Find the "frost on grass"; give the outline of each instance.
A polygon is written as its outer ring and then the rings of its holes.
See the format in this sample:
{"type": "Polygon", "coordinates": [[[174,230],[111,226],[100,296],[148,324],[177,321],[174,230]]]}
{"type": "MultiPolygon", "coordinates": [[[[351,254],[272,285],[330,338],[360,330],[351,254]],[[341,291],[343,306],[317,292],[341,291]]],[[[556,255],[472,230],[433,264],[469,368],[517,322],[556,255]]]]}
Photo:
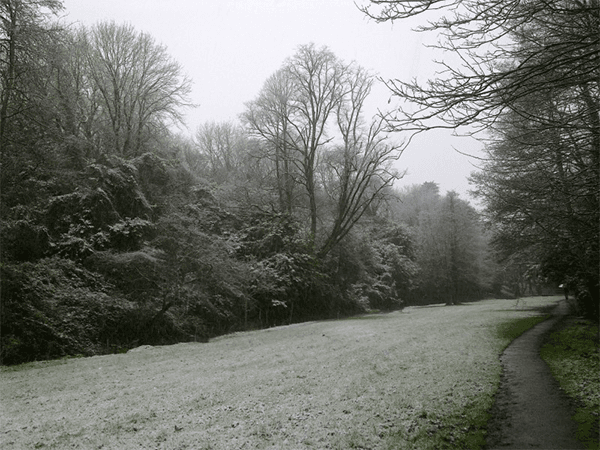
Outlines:
{"type": "Polygon", "coordinates": [[[600,396],[600,363],[598,325],[587,321],[579,321],[570,323],[560,330],[552,334],[542,349],[541,355],[551,368],[553,374],[567,394],[575,400],[577,405],[577,411],[574,418],[578,425],[577,437],[590,448],[595,449],[599,448],[598,432],[599,428],[600,396]]]}
{"type": "MultiPolygon", "coordinates": [[[[500,375],[498,356],[506,342],[496,334],[498,323],[537,315],[533,309],[516,308],[513,301],[494,300],[452,307],[412,308],[367,319],[318,322],[238,334],[203,344],[181,344],[118,355],[67,360],[59,364],[30,366],[0,373],[0,419],[6,431],[0,435],[0,449],[34,448],[38,442],[46,448],[199,448],[224,449],[237,448],[338,448],[405,449],[479,448],[484,440],[487,409],[491,406],[500,375]]],[[[528,300],[528,306],[553,300],[528,300]]]]}

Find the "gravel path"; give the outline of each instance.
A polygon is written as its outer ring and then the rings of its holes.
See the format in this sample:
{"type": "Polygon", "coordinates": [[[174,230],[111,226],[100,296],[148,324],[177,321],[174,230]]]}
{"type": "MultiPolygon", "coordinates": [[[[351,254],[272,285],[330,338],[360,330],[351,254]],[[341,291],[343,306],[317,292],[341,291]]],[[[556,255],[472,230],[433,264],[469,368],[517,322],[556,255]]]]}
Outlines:
{"type": "Polygon", "coordinates": [[[539,351],[545,337],[560,321],[568,313],[568,305],[562,300],[553,311],[552,317],[529,330],[510,344],[501,356],[503,374],[495,405],[492,410],[492,418],[489,424],[489,432],[487,442],[487,449],[581,449],[586,448],[575,439],[576,424],[571,418],[573,414],[572,406],[552,375],[549,368],[539,355],[539,351]]]}

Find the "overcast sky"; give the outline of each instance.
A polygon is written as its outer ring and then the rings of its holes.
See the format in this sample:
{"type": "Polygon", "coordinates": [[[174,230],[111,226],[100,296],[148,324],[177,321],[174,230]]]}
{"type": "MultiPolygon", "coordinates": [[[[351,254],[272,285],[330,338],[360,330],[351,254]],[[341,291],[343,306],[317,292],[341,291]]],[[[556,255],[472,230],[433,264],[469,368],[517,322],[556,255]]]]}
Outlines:
{"type": "MultiPolygon", "coordinates": [[[[282,65],[283,61],[294,54],[298,46],[312,42],[320,46],[326,45],[339,57],[349,62],[353,60],[385,79],[398,78],[404,80],[415,78],[426,80],[437,68],[430,60],[444,58],[441,54],[435,55],[423,45],[436,42],[438,37],[410,31],[419,22],[378,24],[366,18],[357,8],[352,0],[63,0],[67,22],[89,25],[102,20],[113,20],[118,23],[131,23],[137,30],[150,33],[182,66],[185,72],[193,81],[192,101],[199,106],[187,114],[187,126],[191,135],[202,122],[234,120],[244,111],[244,103],[255,98],[265,80],[282,65]]],[[[442,192],[455,189],[466,200],[469,187],[466,178],[474,168],[468,159],[453,149],[476,155],[482,145],[473,139],[453,137],[449,131],[434,131],[420,136],[412,142],[398,162],[398,169],[408,169],[408,175],[397,185],[414,184],[432,180],[440,184],[442,192]]],[[[390,95],[383,86],[374,91],[372,108],[387,109],[390,95]]],[[[356,4],[365,4],[368,0],[356,0],[356,4]]]]}

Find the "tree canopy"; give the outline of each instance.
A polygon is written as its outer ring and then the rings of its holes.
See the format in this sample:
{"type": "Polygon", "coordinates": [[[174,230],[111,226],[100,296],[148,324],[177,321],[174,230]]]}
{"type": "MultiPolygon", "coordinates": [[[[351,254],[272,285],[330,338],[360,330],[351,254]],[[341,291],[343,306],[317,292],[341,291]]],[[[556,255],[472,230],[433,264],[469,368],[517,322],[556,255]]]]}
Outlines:
{"type": "Polygon", "coordinates": [[[393,167],[402,152],[386,129],[387,117],[368,117],[365,105],[377,78],[358,64],[345,62],[326,47],[302,44],[266,82],[238,122],[206,122],[191,136],[176,133],[169,125],[180,120],[189,103],[190,83],[181,66],[148,34],[110,21],[88,27],[70,26],[54,21],[62,3],[50,0],[0,0],[0,159],[0,251],[0,359],[7,364],[72,355],[90,355],[123,351],[138,345],[196,341],[232,331],[401,308],[411,301],[452,303],[482,296],[488,287],[477,271],[484,252],[475,212],[465,202],[452,196],[442,198],[432,186],[416,226],[392,218],[388,207],[395,194],[392,184],[402,175],[393,167]]]}
{"type": "Polygon", "coordinates": [[[591,315],[597,315],[599,298],[598,267],[600,116],[600,2],[596,0],[519,1],[405,0],[373,0],[361,10],[377,21],[394,21],[428,13],[433,19],[418,30],[439,32],[439,48],[460,59],[459,63],[441,62],[442,69],[439,75],[420,85],[415,81],[391,80],[386,83],[394,94],[407,102],[387,124],[393,129],[418,132],[438,127],[455,129],[467,125],[469,133],[485,130],[486,153],[481,162],[481,170],[472,177],[478,195],[483,199],[488,216],[496,231],[496,242],[505,257],[528,256],[530,266],[540,265],[542,272],[558,283],[567,284],[576,291],[591,315]]]}
{"type": "Polygon", "coordinates": [[[391,142],[383,126],[384,120],[376,117],[369,122],[365,119],[364,104],[376,79],[363,68],[354,63],[348,64],[337,57],[326,47],[318,48],[313,44],[300,46],[294,55],[286,60],[282,68],[268,79],[256,100],[249,102],[243,118],[250,133],[262,140],[270,151],[266,153],[275,166],[280,204],[288,213],[294,209],[294,185],[302,186],[307,200],[310,222],[310,232],[314,239],[318,238],[319,207],[318,203],[320,191],[326,190],[333,202],[334,216],[330,229],[322,241],[318,253],[323,257],[349,233],[353,226],[399,176],[391,164],[400,157],[399,146],[391,142]]]}
{"type": "Polygon", "coordinates": [[[393,93],[403,100],[407,100],[411,106],[400,110],[390,123],[395,129],[423,130],[435,127],[455,128],[464,125],[485,129],[493,124],[502,112],[518,109],[520,98],[542,95],[555,88],[566,89],[598,84],[600,63],[599,56],[599,0],[522,1],[518,0],[496,0],[485,2],[473,0],[372,0],[360,9],[376,21],[395,21],[428,13],[429,24],[418,27],[418,31],[439,33],[438,47],[459,59],[453,63],[441,61],[440,75],[421,85],[415,81],[391,80],[387,83],[393,93]]]}

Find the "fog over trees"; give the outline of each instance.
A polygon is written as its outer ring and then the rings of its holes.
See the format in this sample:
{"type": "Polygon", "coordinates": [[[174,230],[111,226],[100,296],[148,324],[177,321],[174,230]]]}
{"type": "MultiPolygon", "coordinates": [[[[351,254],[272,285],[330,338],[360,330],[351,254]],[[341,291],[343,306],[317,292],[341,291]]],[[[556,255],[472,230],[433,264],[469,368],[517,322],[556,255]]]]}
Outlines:
{"type": "Polygon", "coordinates": [[[494,230],[494,243],[506,267],[515,261],[528,276],[544,276],[567,287],[579,297],[581,307],[594,317],[598,316],[599,294],[599,246],[600,60],[600,4],[599,0],[555,1],[517,1],[402,0],[386,1],[372,0],[361,9],[369,16],[380,22],[401,20],[435,11],[437,15],[420,31],[440,33],[439,47],[460,57],[460,64],[443,64],[439,76],[425,83],[390,79],[387,83],[393,94],[406,101],[409,106],[398,111],[388,122],[393,129],[421,132],[435,127],[452,128],[470,126],[469,132],[480,131],[488,144],[480,168],[472,177],[476,192],[485,206],[485,212],[494,230]]]}
{"type": "MultiPolygon", "coordinates": [[[[123,23],[100,22],[90,27],[69,26],[57,20],[62,2],[49,0],[0,0],[0,99],[1,199],[1,357],[4,364],[74,355],[89,355],[121,351],[139,345],[201,340],[233,331],[433,303],[455,304],[494,295],[512,296],[555,288],[567,282],[590,312],[597,306],[599,97],[597,1],[565,2],[545,10],[535,2],[506,9],[503,3],[460,2],[460,9],[430,26],[448,39],[441,43],[466,58],[465,73],[453,68],[425,87],[397,79],[386,82],[392,93],[420,107],[368,116],[366,104],[378,78],[357,62],[343,61],[327,47],[309,43],[298,46],[246,104],[237,121],[204,123],[190,136],[172,131],[190,107],[191,79],[152,36],[123,23]],[[402,151],[410,141],[397,132],[466,125],[484,127],[488,141],[487,153],[472,181],[485,207],[484,216],[454,192],[440,193],[436,182],[400,187],[402,151]]],[[[373,2],[364,11],[378,20],[398,20],[430,8],[451,8],[453,2],[373,2]]]]}

